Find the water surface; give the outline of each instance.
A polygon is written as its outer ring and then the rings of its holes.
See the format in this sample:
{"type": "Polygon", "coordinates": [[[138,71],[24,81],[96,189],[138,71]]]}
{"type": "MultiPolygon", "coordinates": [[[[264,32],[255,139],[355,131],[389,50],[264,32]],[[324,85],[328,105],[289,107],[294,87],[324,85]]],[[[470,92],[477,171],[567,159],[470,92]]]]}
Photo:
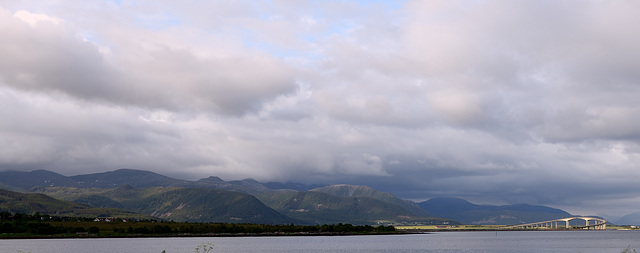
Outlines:
{"type": "Polygon", "coordinates": [[[345,252],[411,252],[456,253],[484,252],[489,253],[535,252],[574,253],[619,253],[627,247],[640,250],[640,231],[512,231],[484,232],[444,232],[428,234],[406,235],[325,236],[258,237],[201,237],[179,238],[115,238],[93,239],[22,239],[0,240],[0,253],[18,252],[47,253],[90,252],[102,253],[125,252],[161,252],[165,249],[167,253],[182,252],[194,252],[195,247],[204,243],[214,243],[214,248],[211,252],[345,252]]]}

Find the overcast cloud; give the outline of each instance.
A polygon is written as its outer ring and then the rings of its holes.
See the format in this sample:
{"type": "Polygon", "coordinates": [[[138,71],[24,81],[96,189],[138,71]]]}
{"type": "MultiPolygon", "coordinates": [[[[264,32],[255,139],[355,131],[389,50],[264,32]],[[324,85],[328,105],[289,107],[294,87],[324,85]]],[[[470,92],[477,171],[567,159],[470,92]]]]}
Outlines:
{"type": "Polygon", "coordinates": [[[261,181],[365,184],[403,198],[419,200],[445,196],[462,197],[477,203],[505,204],[524,203],[548,205],[583,215],[604,214],[618,216],[640,210],[640,85],[640,2],[623,0],[525,1],[130,1],[0,1],[0,170],[48,169],[68,176],[126,168],[148,170],[183,179],[219,176],[227,180],[251,177],[261,181]]]}

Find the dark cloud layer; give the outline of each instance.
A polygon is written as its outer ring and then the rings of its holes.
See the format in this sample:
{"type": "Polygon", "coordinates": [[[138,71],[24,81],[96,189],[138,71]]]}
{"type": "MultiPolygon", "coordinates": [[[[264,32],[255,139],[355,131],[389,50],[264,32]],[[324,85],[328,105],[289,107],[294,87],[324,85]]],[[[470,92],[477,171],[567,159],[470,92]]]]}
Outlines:
{"type": "Polygon", "coordinates": [[[440,196],[461,196],[480,203],[532,203],[563,208],[573,213],[621,215],[637,210],[640,151],[640,70],[640,18],[634,13],[640,6],[634,1],[425,1],[378,4],[359,1],[328,2],[284,1],[210,3],[162,1],[47,2],[11,1],[0,6],[0,169],[48,169],[69,175],[127,168],[144,169],[188,179],[216,175],[229,180],[250,177],[260,180],[366,184],[416,201],[440,196]]]}

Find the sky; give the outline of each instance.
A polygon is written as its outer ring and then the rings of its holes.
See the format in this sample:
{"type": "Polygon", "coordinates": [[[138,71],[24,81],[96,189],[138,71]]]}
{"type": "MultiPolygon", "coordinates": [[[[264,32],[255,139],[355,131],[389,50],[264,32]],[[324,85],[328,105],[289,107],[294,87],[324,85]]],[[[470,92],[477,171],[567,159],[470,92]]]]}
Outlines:
{"type": "Polygon", "coordinates": [[[261,1],[110,1],[50,0],[36,1],[0,0],[0,170],[30,171],[44,168],[67,176],[109,171],[124,168],[147,170],[177,178],[193,180],[216,175],[226,180],[253,178],[260,181],[367,185],[403,198],[420,201],[436,197],[460,197],[479,204],[504,204],[527,203],[561,208],[573,214],[619,216],[640,210],[640,14],[640,0],[556,0],[294,1],[269,0],[261,1]]]}

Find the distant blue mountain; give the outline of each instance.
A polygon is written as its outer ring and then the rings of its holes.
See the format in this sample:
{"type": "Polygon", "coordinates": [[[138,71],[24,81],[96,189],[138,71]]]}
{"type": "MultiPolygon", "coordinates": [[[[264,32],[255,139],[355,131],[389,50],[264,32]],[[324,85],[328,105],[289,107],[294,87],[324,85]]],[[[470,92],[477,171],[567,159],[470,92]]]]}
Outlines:
{"type": "Polygon", "coordinates": [[[65,186],[76,186],[73,180],[63,175],[53,172],[45,170],[35,170],[30,172],[14,171],[8,171],[0,172],[0,186],[13,190],[25,190],[37,186],[42,187],[65,186]]]}
{"type": "Polygon", "coordinates": [[[628,214],[622,217],[615,222],[615,224],[620,225],[636,225],[636,226],[640,225],[640,212],[636,212],[634,213],[628,214]]]}
{"type": "MultiPolygon", "coordinates": [[[[196,181],[180,180],[148,171],[128,169],[120,169],[114,171],[73,176],[69,177],[45,170],[38,170],[29,172],[7,171],[0,171],[0,188],[26,192],[47,192],[46,187],[56,186],[82,188],[117,188],[124,185],[132,188],[167,187],[202,188],[247,193],[255,196],[260,195],[261,199],[277,210],[291,215],[291,210],[311,210],[312,205],[317,207],[335,205],[332,201],[343,203],[334,210],[335,214],[323,213],[316,214],[328,216],[324,220],[331,221],[333,216],[345,215],[347,210],[352,213],[350,220],[354,221],[367,215],[372,216],[363,212],[374,210],[381,210],[374,217],[406,217],[413,216],[425,218],[438,217],[458,221],[465,224],[499,224],[503,225],[527,223],[572,216],[563,210],[542,206],[523,204],[498,206],[474,204],[460,198],[436,198],[417,204],[409,201],[397,199],[388,193],[382,193],[365,186],[336,185],[310,189],[315,186],[291,183],[261,183],[252,179],[225,181],[217,177],[208,177],[196,181]],[[308,197],[304,207],[284,204],[294,200],[285,199],[280,196],[296,196],[303,193],[308,197]],[[359,200],[352,203],[344,204],[355,199],[359,200]]],[[[104,207],[124,207],[122,203],[117,203],[103,196],[85,194],[74,199],[79,202],[104,207]]],[[[302,217],[310,221],[320,218],[302,217]]]]}
{"type": "Polygon", "coordinates": [[[497,206],[495,205],[478,205],[459,198],[434,198],[417,204],[434,216],[456,220],[464,224],[489,225],[507,225],[528,223],[568,217],[573,216],[564,210],[544,206],[524,204],[506,205],[497,206]]]}

